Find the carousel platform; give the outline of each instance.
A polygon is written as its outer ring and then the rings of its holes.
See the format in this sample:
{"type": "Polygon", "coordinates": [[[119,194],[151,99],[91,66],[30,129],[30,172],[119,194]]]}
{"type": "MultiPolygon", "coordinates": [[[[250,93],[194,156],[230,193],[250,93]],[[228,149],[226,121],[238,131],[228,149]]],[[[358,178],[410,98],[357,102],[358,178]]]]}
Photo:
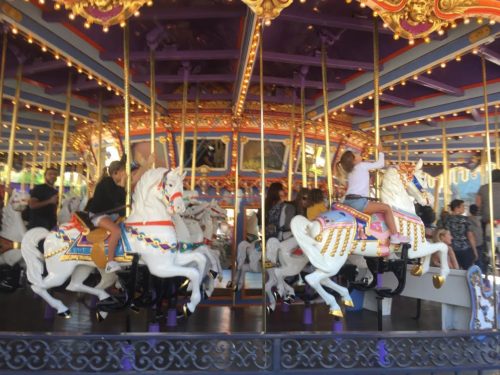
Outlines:
{"type": "Polygon", "coordinates": [[[442,332],[438,303],[422,301],[421,319],[415,320],[416,304],[414,299],[399,297],[394,299],[393,311],[399,312],[383,319],[384,331],[376,332],[377,314],[369,311],[349,311],[342,322],[333,320],[324,304],[312,304],[312,324],[304,324],[304,304],[293,304],[287,309],[280,306],[274,314],[268,315],[266,333],[262,333],[262,308],[253,304],[230,306],[202,304],[189,319],[179,319],[175,328],[167,326],[165,317],[155,320],[151,311],[143,309],[137,313],[127,310],[110,314],[104,322],[97,322],[90,297],[68,293],[55,292],[70,308],[73,315],[69,320],[52,315],[40,298],[35,298],[29,289],[21,289],[12,294],[3,296],[0,324],[0,373],[26,373],[34,371],[53,374],[80,373],[133,373],[138,372],[181,373],[279,373],[308,374],[312,372],[334,373],[469,374],[500,374],[500,334],[496,332],[442,332]]]}

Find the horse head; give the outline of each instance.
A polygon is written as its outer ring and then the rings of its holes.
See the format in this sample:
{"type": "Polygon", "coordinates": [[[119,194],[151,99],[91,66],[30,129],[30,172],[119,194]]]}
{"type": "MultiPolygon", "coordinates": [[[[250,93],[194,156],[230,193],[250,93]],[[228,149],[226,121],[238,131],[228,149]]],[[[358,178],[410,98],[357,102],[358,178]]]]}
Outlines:
{"type": "Polygon", "coordinates": [[[28,192],[22,191],[13,190],[11,196],[9,200],[9,203],[14,211],[22,212],[27,206],[29,202],[30,196],[28,192]]]}
{"type": "Polygon", "coordinates": [[[69,195],[63,202],[63,207],[67,207],[68,210],[70,214],[71,214],[79,210],[82,199],[80,196],[73,195],[69,195]]]}
{"type": "Polygon", "coordinates": [[[187,205],[184,214],[185,217],[194,218],[198,219],[198,215],[199,215],[205,211],[209,206],[210,205],[206,202],[202,202],[195,200],[191,200],[187,205]]]}
{"type": "Polygon", "coordinates": [[[407,186],[407,191],[420,205],[425,206],[432,206],[434,203],[434,197],[428,193],[429,187],[426,173],[422,170],[423,164],[422,158],[417,163],[411,177],[411,179],[407,186]]]}
{"type": "Polygon", "coordinates": [[[175,168],[165,173],[162,179],[161,185],[164,198],[167,203],[168,208],[172,213],[181,214],[185,211],[186,207],[183,198],[183,181],[186,175],[186,172],[180,174],[180,168],[175,168]]]}
{"type": "Polygon", "coordinates": [[[209,212],[212,219],[221,220],[227,220],[227,213],[225,209],[219,206],[218,202],[214,199],[210,202],[210,208],[209,212]]]}

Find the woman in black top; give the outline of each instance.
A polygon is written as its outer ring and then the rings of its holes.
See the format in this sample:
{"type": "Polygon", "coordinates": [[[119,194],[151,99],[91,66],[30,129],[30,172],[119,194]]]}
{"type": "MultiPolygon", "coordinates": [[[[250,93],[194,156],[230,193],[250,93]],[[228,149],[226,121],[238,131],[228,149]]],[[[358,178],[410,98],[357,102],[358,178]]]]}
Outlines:
{"type": "MultiPolygon", "coordinates": [[[[124,187],[126,183],[125,162],[124,158],[119,161],[113,161],[108,168],[109,176],[103,176],[96,186],[92,200],[89,202],[88,209],[92,223],[97,227],[102,228],[109,232],[108,245],[108,261],[105,270],[106,274],[120,270],[120,265],[114,260],[115,250],[121,235],[120,227],[115,222],[119,216],[125,216],[126,191],[124,187]]],[[[151,155],[145,164],[132,173],[132,190],[144,173],[152,164],[154,160],[154,155],[151,155]]]]}

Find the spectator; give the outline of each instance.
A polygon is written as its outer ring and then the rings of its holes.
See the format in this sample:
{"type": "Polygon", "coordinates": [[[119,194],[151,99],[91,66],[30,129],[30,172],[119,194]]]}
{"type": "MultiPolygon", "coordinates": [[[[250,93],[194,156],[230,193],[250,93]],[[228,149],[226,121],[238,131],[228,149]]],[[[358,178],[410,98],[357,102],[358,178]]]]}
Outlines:
{"type": "Polygon", "coordinates": [[[470,227],[470,222],[467,217],[463,216],[465,209],[463,200],[455,199],[450,203],[451,213],[446,219],[444,226],[450,231],[452,238],[452,247],[455,252],[456,257],[461,268],[466,270],[478,260],[478,256],[474,234],[470,227]]]}
{"type": "MultiPolygon", "coordinates": [[[[476,205],[479,207],[482,219],[483,224],[487,224],[489,221],[489,203],[488,184],[486,184],[481,186],[476,196],[476,205]]],[[[500,169],[496,169],[492,171],[493,202],[493,220],[500,220],[500,169]]]]}
{"type": "Polygon", "coordinates": [[[432,239],[433,234],[436,228],[436,226],[434,223],[436,219],[436,215],[432,207],[428,206],[423,206],[417,203],[415,207],[417,215],[421,218],[425,228],[425,233],[426,239],[432,239]]]}
{"type": "Polygon", "coordinates": [[[489,261],[488,255],[484,241],[483,230],[481,221],[481,217],[479,215],[479,207],[473,203],[469,208],[469,214],[470,212],[469,220],[471,224],[470,226],[471,230],[474,234],[476,241],[476,248],[478,252],[479,258],[476,263],[481,269],[484,275],[486,274],[489,261]]]}
{"type": "Polygon", "coordinates": [[[274,182],[269,187],[265,201],[265,228],[266,240],[273,237],[277,238],[280,226],[280,218],[286,195],[283,186],[280,182],[274,182]]]}
{"type": "Polygon", "coordinates": [[[327,207],[325,205],[323,193],[322,189],[312,189],[310,193],[310,199],[311,205],[307,209],[307,216],[309,220],[313,220],[319,215],[324,212],[327,211],[327,207]]]}
{"type": "MultiPolygon", "coordinates": [[[[458,269],[460,268],[454,251],[451,245],[453,239],[449,230],[443,228],[439,228],[434,231],[433,236],[433,242],[435,243],[442,242],[448,245],[448,265],[450,269],[458,269]]],[[[440,267],[440,262],[439,253],[434,253],[431,258],[431,264],[436,267],[440,267]]]]}
{"type": "Polygon", "coordinates": [[[34,187],[30,194],[31,197],[29,203],[29,221],[26,229],[31,229],[37,227],[43,227],[49,230],[53,229],[57,224],[57,214],[58,192],[54,187],[56,181],[58,176],[58,172],[56,168],[48,167],[44,175],[45,183],[34,187]]]}

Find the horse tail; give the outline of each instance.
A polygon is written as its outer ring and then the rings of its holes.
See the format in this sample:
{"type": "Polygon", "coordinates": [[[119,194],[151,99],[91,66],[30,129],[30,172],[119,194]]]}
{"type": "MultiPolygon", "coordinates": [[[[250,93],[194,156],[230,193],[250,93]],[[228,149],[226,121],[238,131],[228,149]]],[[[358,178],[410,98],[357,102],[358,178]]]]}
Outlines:
{"type": "Polygon", "coordinates": [[[237,265],[240,266],[244,264],[247,257],[247,249],[251,246],[249,242],[245,241],[243,241],[238,244],[237,255],[237,265]]]}
{"type": "Polygon", "coordinates": [[[48,236],[49,232],[46,228],[37,227],[30,230],[24,235],[21,244],[21,253],[26,263],[27,271],[27,277],[30,283],[34,285],[42,285],[42,275],[44,271],[44,260],[43,253],[38,248],[38,244],[48,236]]]}

